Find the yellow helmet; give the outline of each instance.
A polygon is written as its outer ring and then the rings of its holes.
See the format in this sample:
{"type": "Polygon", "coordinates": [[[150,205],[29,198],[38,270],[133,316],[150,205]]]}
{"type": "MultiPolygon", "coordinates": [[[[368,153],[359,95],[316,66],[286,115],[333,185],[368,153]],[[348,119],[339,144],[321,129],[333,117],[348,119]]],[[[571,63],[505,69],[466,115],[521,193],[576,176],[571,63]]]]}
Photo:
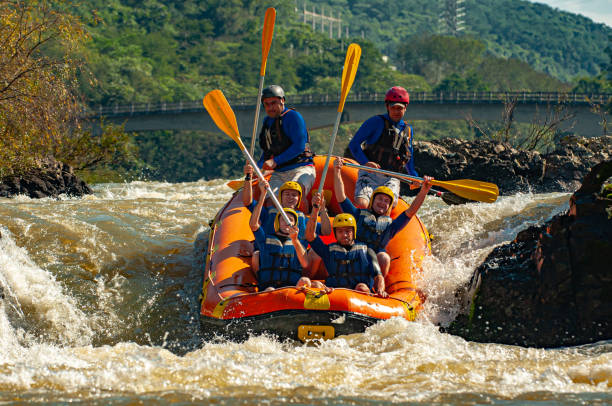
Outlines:
{"type": "Polygon", "coordinates": [[[347,227],[352,227],[354,232],[353,237],[355,239],[357,232],[356,221],[352,214],[346,213],[342,213],[335,216],[333,221],[332,228],[347,227]]]}
{"type": "MultiPolygon", "coordinates": [[[[297,225],[298,219],[298,215],[296,211],[290,208],[284,208],[285,213],[292,215],[294,218],[296,226],[297,225]]],[[[275,217],[274,224],[274,231],[278,233],[280,228],[279,219],[281,215],[281,212],[278,212],[275,217]]]]}
{"type": "Polygon", "coordinates": [[[393,192],[389,187],[385,186],[379,186],[373,191],[372,196],[369,203],[368,209],[371,210],[375,196],[378,194],[383,194],[388,196],[391,200],[391,205],[390,203],[389,208],[387,211],[386,215],[390,215],[389,214],[392,208],[395,197],[393,192]]]}
{"type": "Polygon", "coordinates": [[[299,183],[294,181],[286,181],[279,189],[278,194],[278,198],[282,203],[282,192],[285,190],[294,190],[298,191],[299,195],[298,201],[296,207],[297,208],[301,207],[300,206],[301,201],[302,197],[302,189],[299,183]]]}

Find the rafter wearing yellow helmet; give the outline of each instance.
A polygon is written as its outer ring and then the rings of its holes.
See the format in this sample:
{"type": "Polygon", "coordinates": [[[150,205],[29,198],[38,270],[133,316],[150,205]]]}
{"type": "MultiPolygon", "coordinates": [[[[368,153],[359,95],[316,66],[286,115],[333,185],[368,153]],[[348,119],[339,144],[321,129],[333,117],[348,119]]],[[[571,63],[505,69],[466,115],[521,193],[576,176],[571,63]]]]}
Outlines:
{"type": "Polygon", "coordinates": [[[281,203],[284,207],[289,207],[299,209],[303,194],[302,189],[299,183],[294,181],[287,181],[280,186],[278,193],[278,198],[281,203]],[[283,201],[283,191],[293,191],[297,192],[297,204],[295,201],[296,197],[294,193],[290,193],[286,194],[285,200],[288,204],[283,201]]]}

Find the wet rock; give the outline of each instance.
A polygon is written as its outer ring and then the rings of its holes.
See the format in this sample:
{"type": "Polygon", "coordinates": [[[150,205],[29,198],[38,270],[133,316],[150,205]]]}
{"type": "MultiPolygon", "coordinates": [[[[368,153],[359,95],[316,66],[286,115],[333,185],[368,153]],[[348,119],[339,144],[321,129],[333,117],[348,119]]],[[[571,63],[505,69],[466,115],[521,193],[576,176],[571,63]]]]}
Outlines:
{"type": "Polygon", "coordinates": [[[0,182],[0,197],[9,197],[21,194],[26,195],[32,198],[56,197],[62,194],[73,196],[81,196],[92,193],[91,188],[74,174],[72,167],[52,158],[48,158],[40,163],[39,167],[19,177],[7,177],[0,182]]]}
{"type": "Polygon", "coordinates": [[[450,138],[430,142],[424,141],[414,141],[415,166],[420,175],[431,175],[438,180],[467,179],[480,180],[497,184],[502,195],[514,194],[518,192],[575,192],[580,186],[582,179],[593,166],[601,162],[612,159],[612,136],[590,138],[573,137],[563,141],[555,151],[544,155],[534,151],[519,150],[508,144],[487,140],[468,141],[450,138]]]}
{"type": "Polygon", "coordinates": [[[612,253],[612,199],[607,196],[611,187],[605,186],[612,174],[612,159],[597,165],[586,176],[579,190],[571,196],[569,212],[558,216],[542,226],[529,228],[519,233],[513,242],[494,249],[481,266],[476,269],[470,283],[463,290],[465,310],[449,327],[447,331],[473,341],[541,347],[553,347],[584,344],[612,338],[612,268],[608,254],[612,253]]]}

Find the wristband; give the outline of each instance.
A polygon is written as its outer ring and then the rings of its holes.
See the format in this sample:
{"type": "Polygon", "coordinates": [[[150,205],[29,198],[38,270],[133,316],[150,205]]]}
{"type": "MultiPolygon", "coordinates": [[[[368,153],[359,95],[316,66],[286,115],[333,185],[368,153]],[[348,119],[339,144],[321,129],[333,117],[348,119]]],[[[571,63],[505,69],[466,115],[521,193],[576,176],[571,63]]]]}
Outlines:
{"type": "Polygon", "coordinates": [[[249,173],[250,174],[246,174],[245,179],[246,181],[250,181],[252,178],[251,174],[249,173]]]}
{"type": "Polygon", "coordinates": [[[317,209],[319,208],[319,205],[313,204],[313,207],[317,209]]]}

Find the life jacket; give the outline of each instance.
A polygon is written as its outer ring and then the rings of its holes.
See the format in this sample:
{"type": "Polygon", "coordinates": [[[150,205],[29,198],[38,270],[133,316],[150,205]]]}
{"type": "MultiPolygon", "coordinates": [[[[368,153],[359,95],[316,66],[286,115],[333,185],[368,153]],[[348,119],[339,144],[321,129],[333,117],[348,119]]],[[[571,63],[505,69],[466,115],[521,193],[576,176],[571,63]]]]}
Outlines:
{"type": "MultiPolygon", "coordinates": [[[[259,142],[263,152],[264,160],[267,160],[279,155],[289,148],[292,144],[291,140],[284,132],[282,126],[283,116],[293,109],[286,109],[280,116],[275,119],[271,126],[266,126],[264,121],[259,137],[259,142]]],[[[304,151],[294,158],[278,166],[277,169],[298,163],[311,163],[314,155],[311,151],[309,144],[309,134],[306,142],[304,151]]]]}
{"type": "Polygon", "coordinates": [[[329,246],[329,253],[330,255],[329,264],[326,263],[328,274],[325,284],[330,287],[342,287],[352,289],[359,283],[365,283],[371,290],[373,287],[373,275],[370,273],[369,260],[367,253],[367,245],[356,241],[348,250],[338,243],[334,243],[329,246]]]}
{"type": "Polygon", "coordinates": [[[391,217],[384,215],[377,216],[369,210],[361,209],[357,221],[357,233],[356,240],[364,243],[375,251],[378,249],[381,242],[381,238],[384,231],[390,226],[393,221],[391,217]]]}
{"type": "Polygon", "coordinates": [[[260,247],[260,267],[257,276],[259,291],[262,291],[269,287],[276,288],[286,286],[295,286],[302,275],[302,266],[300,263],[291,239],[282,239],[274,235],[266,235],[265,247],[260,247]]]}
{"type": "Polygon", "coordinates": [[[378,163],[382,169],[398,172],[405,172],[405,165],[410,161],[411,157],[410,147],[412,134],[411,129],[404,121],[405,127],[400,133],[384,115],[379,115],[384,121],[384,128],[376,143],[365,146],[364,152],[370,161],[378,163]]]}

